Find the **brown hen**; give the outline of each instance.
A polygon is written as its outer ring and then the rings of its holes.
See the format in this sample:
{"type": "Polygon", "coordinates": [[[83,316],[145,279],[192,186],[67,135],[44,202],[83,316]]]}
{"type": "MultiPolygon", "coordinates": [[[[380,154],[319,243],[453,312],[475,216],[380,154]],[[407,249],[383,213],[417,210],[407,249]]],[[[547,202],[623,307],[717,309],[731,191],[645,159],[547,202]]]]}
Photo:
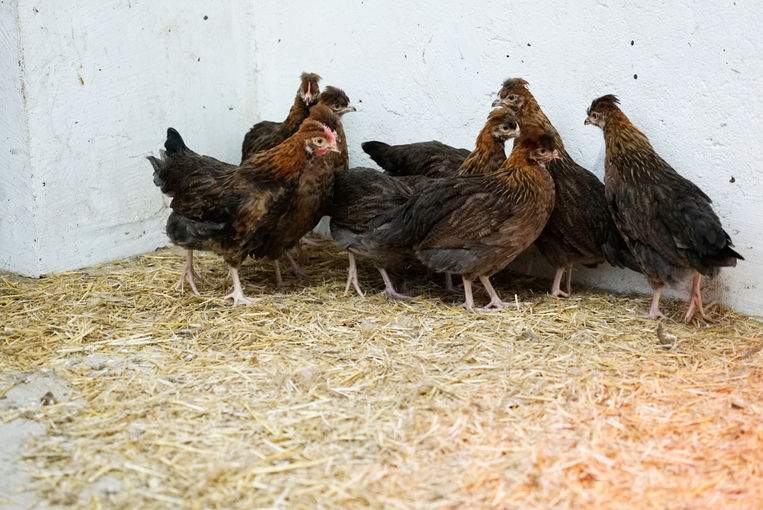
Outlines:
{"type": "Polygon", "coordinates": [[[659,302],[665,284],[677,281],[688,272],[693,273],[693,281],[685,320],[689,322],[698,311],[705,318],[701,293],[702,275],[715,276],[722,267],[733,267],[743,257],[732,248],[732,243],[711,206],[711,199],[696,185],[680,175],[656,153],[646,136],[634,126],[618,106],[619,101],[614,95],[607,95],[592,101],[585,124],[594,124],[603,130],[606,148],[605,169],[605,195],[614,221],[634,255],[654,291],[648,318],[662,317],[659,302]]]}
{"type": "Polygon", "coordinates": [[[604,197],[604,186],[594,174],[577,164],[566,151],[561,137],[541,109],[534,97],[528,89],[526,80],[519,78],[505,80],[494,105],[500,104],[518,110],[520,129],[526,123],[530,122],[549,126],[554,135],[554,143],[562,157],[547,164],[547,169],[556,184],[556,197],[555,206],[547,225],[535,243],[541,253],[555,270],[555,275],[550,293],[557,297],[567,297],[571,292],[571,281],[573,266],[578,265],[594,266],[605,261],[616,267],[626,267],[639,272],[639,267],[619,233],[608,211],[604,197]],[[566,292],[561,289],[561,280],[566,271],[566,292]]]}
{"type": "Polygon", "coordinates": [[[441,179],[413,197],[404,205],[391,211],[374,222],[365,242],[403,249],[413,249],[416,256],[424,265],[436,271],[461,275],[464,284],[465,308],[469,310],[475,309],[470,285],[474,279],[479,279],[491,298],[486,308],[502,308],[510,304],[502,301],[490,283],[489,277],[505,267],[537,238],[550,216],[554,202],[554,182],[541,164],[559,156],[553,148],[553,134],[527,124],[525,130],[516,142],[509,158],[494,172],[472,175],[461,175],[448,179],[441,179]]]}
{"type": "MultiPolygon", "coordinates": [[[[202,156],[188,149],[177,131],[169,127],[162,158],[148,157],[154,169],[154,183],[171,198],[172,212],[167,223],[167,233],[173,243],[188,249],[187,263],[180,280],[186,279],[194,290],[192,263],[192,250],[208,250],[222,256],[231,269],[234,289],[226,298],[232,298],[235,305],[253,303],[243,293],[238,275],[239,266],[247,256],[278,258],[289,245],[290,240],[299,238],[313,226],[285,220],[299,207],[306,185],[321,179],[328,166],[324,160],[327,153],[338,150],[332,129],[316,121],[304,121],[296,133],[274,148],[254,155],[240,166],[230,165],[206,156],[202,156]]],[[[333,180],[333,170],[327,172],[333,180]]]]}

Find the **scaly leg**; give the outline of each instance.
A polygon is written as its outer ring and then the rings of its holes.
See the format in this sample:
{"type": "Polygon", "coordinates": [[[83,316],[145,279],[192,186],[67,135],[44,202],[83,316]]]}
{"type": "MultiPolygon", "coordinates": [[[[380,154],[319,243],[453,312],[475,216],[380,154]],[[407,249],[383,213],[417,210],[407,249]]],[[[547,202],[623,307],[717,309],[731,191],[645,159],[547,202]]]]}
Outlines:
{"type": "Polygon", "coordinates": [[[238,269],[232,266],[230,270],[232,276],[234,289],[233,292],[225,296],[224,299],[233,299],[233,306],[244,305],[249,305],[260,300],[262,298],[248,298],[243,294],[241,284],[239,278],[238,269]]]}
{"type": "Polygon", "coordinates": [[[659,302],[663,292],[664,287],[659,287],[654,290],[652,302],[649,312],[645,317],[650,319],[665,318],[664,314],[660,311],[659,306],[659,302]]]}
{"type": "Polygon", "coordinates": [[[449,292],[455,292],[455,288],[453,283],[452,274],[450,273],[445,273],[445,283],[446,291],[449,292]]]}
{"type": "Polygon", "coordinates": [[[307,278],[308,274],[297,262],[288,252],[285,253],[287,260],[288,260],[295,275],[301,278],[307,278]]]}
{"type": "Polygon", "coordinates": [[[689,305],[684,321],[689,323],[698,310],[703,319],[707,319],[702,302],[701,287],[702,275],[698,272],[693,276],[692,289],[690,293],[689,305]]]}
{"type": "Polygon", "coordinates": [[[550,294],[555,297],[568,297],[569,294],[561,290],[560,286],[563,275],[564,275],[565,267],[557,267],[550,294]]]}
{"type": "Polygon", "coordinates": [[[410,299],[413,297],[401,294],[400,294],[395,290],[393,285],[385,269],[381,267],[377,267],[377,268],[381,275],[385,284],[385,291],[387,295],[390,299],[410,299]]]}
{"type": "Polygon", "coordinates": [[[472,281],[467,279],[462,276],[463,285],[465,298],[465,301],[462,306],[464,308],[468,311],[474,311],[474,304],[472,290],[472,281]]]}
{"type": "Polygon", "coordinates": [[[567,274],[566,272],[566,292],[568,296],[571,295],[572,291],[571,281],[572,279],[573,265],[571,264],[566,267],[567,274]]]}
{"type": "Polygon", "coordinates": [[[186,263],[181,273],[180,279],[175,287],[176,290],[184,290],[184,283],[187,281],[194,294],[199,295],[199,293],[194,282],[194,278],[199,278],[199,275],[195,271],[193,267],[193,250],[188,249],[186,255],[186,263]]]}
{"type": "Polygon", "coordinates": [[[349,257],[349,261],[348,276],[345,290],[344,295],[346,296],[349,291],[350,285],[353,285],[358,294],[362,297],[364,297],[364,293],[361,291],[358,280],[357,269],[355,258],[352,253],[348,253],[349,257]]]}
{"type": "Polygon", "coordinates": [[[277,288],[279,288],[283,286],[283,282],[280,269],[280,264],[277,258],[273,262],[277,288]]]}

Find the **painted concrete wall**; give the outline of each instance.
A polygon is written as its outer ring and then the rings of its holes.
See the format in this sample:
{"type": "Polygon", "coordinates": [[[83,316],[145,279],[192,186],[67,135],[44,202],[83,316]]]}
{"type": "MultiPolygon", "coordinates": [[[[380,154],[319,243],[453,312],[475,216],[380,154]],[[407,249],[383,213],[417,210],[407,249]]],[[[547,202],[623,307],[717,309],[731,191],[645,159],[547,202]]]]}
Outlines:
{"type": "MultiPolygon", "coordinates": [[[[396,143],[437,139],[453,145],[471,148],[497,90],[506,77],[521,76],[528,80],[535,96],[564,138],[568,150],[578,162],[603,178],[604,141],[600,129],[582,125],[590,100],[605,93],[619,94],[624,110],[649,137],[659,152],[681,173],[696,182],[711,196],[724,225],[746,259],[736,269],[724,271],[711,285],[709,295],[746,312],[763,314],[763,177],[763,153],[758,149],[763,105],[763,8],[753,0],[660,2],[592,1],[541,2],[534,0],[457,2],[453,1],[394,2],[375,0],[360,2],[324,2],[316,16],[303,15],[315,3],[302,1],[284,3],[273,0],[258,2],[258,18],[253,20],[257,46],[257,108],[264,118],[281,119],[292,96],[300,70],[322,73],[325,83],[343,87],[362,112],[348,115],[345,122],[352,165],[371,165],[359,147],[362,140],[379,139],[396,143]]],[[[617,290],[650,290],[641,276],[612,269],[579,272],[577,279],[617,290]]]]}
{"type": "Polygon", "coordinates": [[[248,84],[253,57],[248,26],[252,4],[241,0],[213,2],[190,0],[182,3],[139,0],[106,2],[82,0],[63,2],[22,0],[2,3],[0,14],[3,47],[13,51],[1,53],[3,117],[0,126],[3,171],[11,171],[0,187],[0,267],[32,275],[84,266],[147,251],[168,243],[163,229],[167,211],[160,192],[152,183],[151,168],[144,156],[159,151],[169,124],[180,130],[191,148],[233,161],[239,157],[240,137],[253,118],[253,95],[248,84]]]}
{"type": "MultiPolygon", "coordinates": [[[[763,105],[763,10],[752,0],[709,2],[541,1],[327,1],[227,0],[221,1],[151,2],[147,0],[0,1],[0,62],[3,116],[0,120],[0,162],[7,177],[0,182],[0,266],[31,275],[83,266],[146,251],[168,243],[163,231],[166,205],[151,181],[151,171],[144,157],[159,150],[168,124],[178,128],[191,148],[230,161],[237,160],[241,136],[253,120],[284,118],[303,69],[321,73],[325,83],[343,87],[361,111],[345,118],[353,165],[371,164],[359,148],[363,140],[380,139],[396,143],[433,139],[471,148],[502,79],[523,76],[578,161],[602,177],[603,142],[600,130],[582,125],[586,108],[593,98],[609,92],[620,95],[623,108],[673,166],[707,191],[746,261],[715,280],[709,295],[746,312],[763,314],[763,238],[761,168],[763,154],[757,149],[763,105]]],[[[580,271],[582,281],[610,288],[649,290],[639,276],[613,270],[580,271]]]]}
{"type": "Polygon", "coordinates": [[[23,75],[23,63],[21,53],[16,1],[0,3],[0,92],[0,170],[3,176],[0,185],[0,267],[15,267],[18,272],[33,273],[37,267],[35,261],[37,257],[33,237],[28,234],[35,229],[36,210],[30,175],[28,144],[28,130],[24,109],[23,75]]]}

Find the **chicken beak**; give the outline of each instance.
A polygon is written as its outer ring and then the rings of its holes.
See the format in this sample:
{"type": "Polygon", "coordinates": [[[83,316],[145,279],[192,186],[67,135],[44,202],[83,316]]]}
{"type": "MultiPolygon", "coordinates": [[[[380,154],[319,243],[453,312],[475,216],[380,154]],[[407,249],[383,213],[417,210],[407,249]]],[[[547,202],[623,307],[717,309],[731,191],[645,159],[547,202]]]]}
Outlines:
{"type": "Polygon", "coordinates": [[[584,122],[584,125],[591,125],[593,124],[590,120],[589,118],[586,118],[584,122]]]}
{"type": "Polygon", "coordinates": [[[329,146],[328,149],[329,152],[333,152],[340,153],[341,151],[337,148],[336,144],[333,144],[329,146]]]}
{"type": "Polygon", "coordinates": [[[558,150],[556,149],[555,148],[551,155],[551,159],[560,159],[561,157],[558,150]]]}
{"type": "Polygon", "coordinates": [[[354,106],[350,105],[349,105],[343,109],[342,112],[342,113],[357,112],[357,110],[354,106]]]}
{"type": "Polygon", "coordinates": [[[494,100],[491,106],[493,107],[502,106],[502,103],[500,98],[496,98],[498,99],[494,100]]]}

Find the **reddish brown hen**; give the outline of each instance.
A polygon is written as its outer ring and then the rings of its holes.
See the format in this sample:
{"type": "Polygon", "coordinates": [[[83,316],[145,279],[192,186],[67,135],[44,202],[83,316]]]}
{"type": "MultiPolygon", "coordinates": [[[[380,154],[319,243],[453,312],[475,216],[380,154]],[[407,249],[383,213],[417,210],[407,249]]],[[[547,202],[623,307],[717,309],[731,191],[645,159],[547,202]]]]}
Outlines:
{"type": "Polygon", "coordinates": [[[665,284],[675,282],[689,272],[693,273],[693,283],[685,319],[688,323],[698,311],[705,318],[701,293],[702,275],[715,276],[722,267],[733,267],[743,257],[732,249],[732,243],[711,206],[711,199],[697,186],[680,175],[656,153],[646,136],[634,126],[618,106],[619,100],[614,95],[606,95],[593,101],[584,124],[594,124],[603,130],[606,148],[605,169],[605,194],[613,219],[654,290],[654,294],[648,318],[662,317],[659,302],[665,284]]]}
{"type": "Polygon", "coordinates": [[[235,290],[225,298],[232,298],[235,305],[253,303],[243,294],[237,270],[249,254],[260,257],[277,258],[288,246],[282,239],[298,239],[312,227],[283,220],[298,206],[306,183],[314,182],[327,172],[333,180],[333,172],[325,162],[325,154],[337,150],[334,134],[328,127],[316,121],[304,121],[296,133],[274,148],[257,154],[240,166],[230,165],[206,156],[201,156],[187,148],[177,131],[169,127],[162,158],[148,157],[154,169],[154,182],[171,198],[172,212],[167,223],[167,233],[172,242],[189,250],[188,262],[180,280],[187,280],[195,291],[192,266],[192,250],[209,250],[221,255],[230,266],[235,290]]]}
{"type": "Polygon", "coordinates": [[[246,133],[242,145],[242,163],[250,156],[258,152],[270,149],[281,143],[297,131],[300,125],[309,115],[309,110],[318,100],[320,92],[318,84],[321,78],[318,74],[304,72],[301,76],[301,83],[291,108],[286,119],[282,122],[262,121],[257,123],[246,133]]]}
{"type": "Polygon", "coordinates": [[[505,80],[494,105],[500,104],[518,110],[520,129],[527,122],[548,125],[554,134],[554,142],[560,153],[560,159],[548,162],[547,169],[556,184],[556,200],[554,209],[547,225],[535,243],[541,253],[556,270],[551,292],[555,297],[567,297],[571,292],[571,280],[573,267],[577,265],[594,266],[605,261],[617,267],[627,267],[638,272],[639,267],[619,233],[608,211],[604,197],[604,186],[594,174],[577,164],[566,151],[561,137],[541,109],[534,97],[528,89],[526,80],[519,78],[505,80]],[[566,291],[562,290],[560,284],[566,271],[566,291]]]}

